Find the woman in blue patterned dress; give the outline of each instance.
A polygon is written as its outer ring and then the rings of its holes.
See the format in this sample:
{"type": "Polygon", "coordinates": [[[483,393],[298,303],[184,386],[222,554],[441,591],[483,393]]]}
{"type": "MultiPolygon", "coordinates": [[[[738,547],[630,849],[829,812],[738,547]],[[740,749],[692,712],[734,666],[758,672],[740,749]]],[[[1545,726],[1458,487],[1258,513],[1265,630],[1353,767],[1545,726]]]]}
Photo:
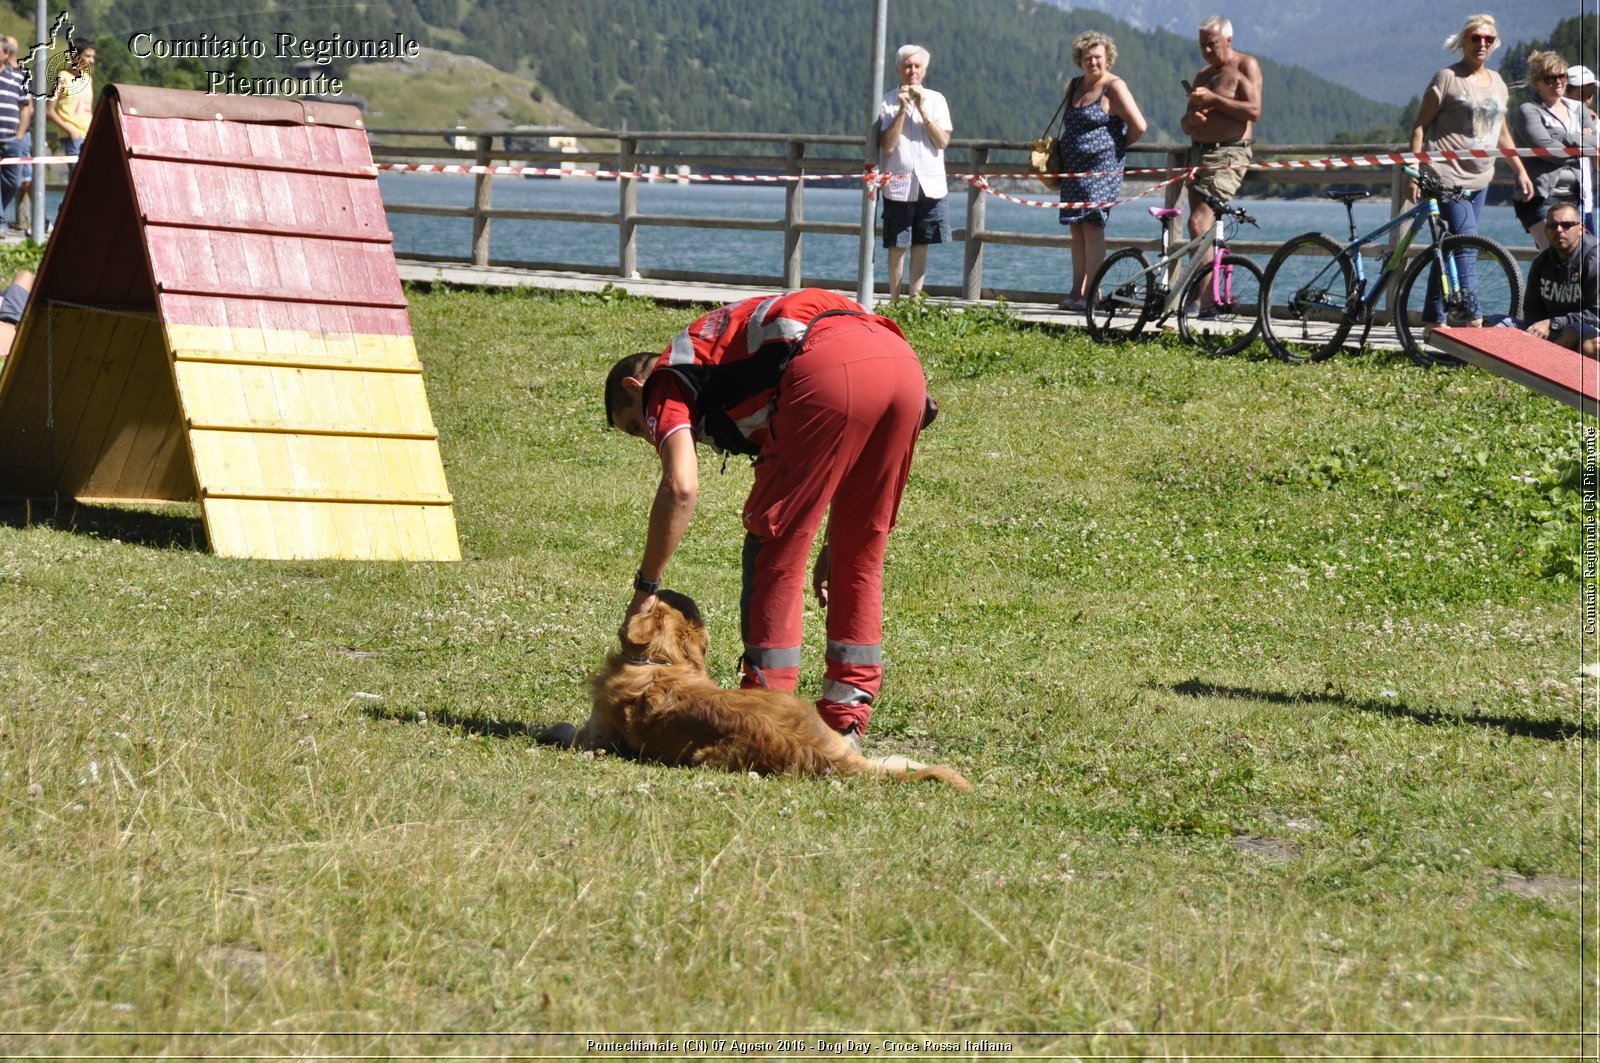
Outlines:
{"type": "Polygon", "coordinates": [[[1068,85],[1060,152],[1062,171],[1090,175],[1062,179],[1060,221],[1071,228],[1073,277],[1071,290],[1059,308],[1077,312],[1085,308],[1088,284],[1105,258],[1105,227],[1110,208],[1068,206],[1073,203],[1105,203],[1115,200],[1121,189],[1126,148],[1138,140],[1147,130],[1147,123],[1125,82],[1110,73],[1117,54],[1114,40],[1107,34],[1088,30],[1073,41],[1073,60],[1084,73],[1068,85]]]}

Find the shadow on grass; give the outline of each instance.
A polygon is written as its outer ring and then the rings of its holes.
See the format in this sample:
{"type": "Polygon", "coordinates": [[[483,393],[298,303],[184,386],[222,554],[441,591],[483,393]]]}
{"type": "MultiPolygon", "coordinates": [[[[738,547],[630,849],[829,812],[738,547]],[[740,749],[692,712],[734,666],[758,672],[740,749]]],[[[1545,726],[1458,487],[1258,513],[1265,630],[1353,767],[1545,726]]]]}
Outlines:
{"type": "Polygon", "coordinates": [[[184,549],[202,552],[209,548],[203,521],[196,515],[179,512],[155,512],[143,509],[63,499],[2,499],[0,503],[0,526],[22,529],[38,527],[160,549],[184,549]]]}
{"type": "Polygon", "coordinates": [[[363,706],[364,713],[375,720],[455,728],[469,734],[495,739],[529,739],[542,745],[571,746],[572,724],[559,723],[541,726],[518,721],[508,721],[470,715],[461,715],[441,710],[420,714],[416,712],[391,708],[375,704],[363,706]]]}
{"type": "Polygon", "coordinates": [[[1426,725],[1466,725],[1499,730],[1509,735],[1548,741],[1558,741],[1580,736],[1588,740],[1596,737],[1596,728],[1557,719],[1536,720],[1496,715],[1460,715],[1432,709],[1415,708],[1400,700],[1358,698],[1338,693],[1289,693],[1203,682],[1197,678],[1171,685],[1149,684],[1154,689],[1160,689],[1184,696],[1244,699],[1283,705],[1323,705],[1411,720],[1426,725]]]}

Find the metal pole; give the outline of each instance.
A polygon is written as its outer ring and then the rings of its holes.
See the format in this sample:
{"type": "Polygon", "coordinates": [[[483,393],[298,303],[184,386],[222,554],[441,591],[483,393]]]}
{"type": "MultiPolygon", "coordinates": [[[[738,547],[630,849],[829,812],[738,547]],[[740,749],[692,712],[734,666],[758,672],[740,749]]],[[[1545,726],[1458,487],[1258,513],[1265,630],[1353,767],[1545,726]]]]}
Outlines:
{"type": "MultiPolygon", "coordinates": [[[[49,84],[41,85],[39,81],[48,79],[47,0],[37,0],[36,11],[35,47],[33,53],[31,91],[34,97],[34,109],[32,154],[37,158],[46,154],[46,126],[45,103],[53,89],[49,84]]],[[[46,166],[36,161],[32,166],[32,183],[30,197],[30,221],[31,237],[37,243],[43,243],[45,238],[46,166]]]]}
{"type": "MultiPolygon", "coordinates": [[[[864,143],[864,162],[874,166],[878,158],[878,124],[877,111],[883,91],[884,69],[884,57],[887,43],[887,14],[888,0],[877,0],[873,41],[871,104],[872,121],[864,143]]],[[[875,207],[874,186],[871,182],[863,181],[857,299],[862,306],[871,308],[875,277],[874,263],[875,207]]]]}

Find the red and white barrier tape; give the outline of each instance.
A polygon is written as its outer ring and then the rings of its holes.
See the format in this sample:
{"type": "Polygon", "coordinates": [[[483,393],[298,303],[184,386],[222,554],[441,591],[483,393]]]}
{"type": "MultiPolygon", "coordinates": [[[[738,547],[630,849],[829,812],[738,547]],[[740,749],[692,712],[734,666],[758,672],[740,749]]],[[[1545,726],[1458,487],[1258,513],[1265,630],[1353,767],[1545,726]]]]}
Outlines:
{"type": "Polygon", "coordinates": [[[537,166],[508,166],[500,165],[375,163],[376,169],[406,173],[436,173],[512,176],[583,177],[589,178],[701,182],[710,183],[782,183],[830,180],[861,180],[862,173],[779,175],[754,175],[633,171],[594,169],[568,169],[537,166]]]}
{"type": "Polygon", "coordinates": [[[60,164],[75,163],[79,161],[79,156],[47,156],[43,157],[16,157],[0,158],[0,166],[14,166],[31,165],[35,163],[52,164],[60,164]]]}
{"type": "MultiPolygon", "coordinates": [[[[403,173],[435,173],[508,176],[578,177],[708,183],[780,184],[838,180],[865,180],[875,197],[878,186],[887,184],[893,176],[869,165],[860,173],[754,175],[633,171],[509,165],[376,163],[376,170],[403,173]]],[[[1595,154],[1576,147],[1555,149],[1540,148],[1476,149],[1431,152],[1396,152],[1306,160],[1252,161],[1249,170],[1340,169],[1511,157],[1591,157],[1595,154]]],[[[951,179],[966,182],[999,199],[1025,206],[1044,208],[1111,209],[1158,191],[1207,167],[1150,167],[1121,170],[1123,176],[1174,175],[1130,197],[1110,202],[1067,202],[1024,198],[999,191],[989,182],[994,179],[1036,179],[1042,175],[1031,171],[1005,174],[950,174],[951,179]]],[[[1063,179],[1108,176],[1120,171],[1088,171],[1048,175],[1063,179]]],[[[35,160],[0,160],[0,165],[30,162],[35,160]]],[[[64,157],[37,160],[45,162],[72,161],[64,157]]],[[[1226,165],[1216,169],[1232,169],[1226,165]]]]}
{"type": "MultiPolygon", "coordinates": [[[[1552,149],[1534,147],[1503,149],[1469,149],[1461,151],[1417,152],[1398,152],[1308,160],[1253,161],[1246,168],[1254,170],[1293,169],[1337,169],[1373,166],[1404,165],[1470,159],[1491,159],[1514,156],[1546,158],[1550,157],[1593,158],[1597,153],[1576,147],[1552,149]]],[[[1126,176],[1189,172],[1188,167],[1127,168],[1121,172],[1126,176]]],[[[1100,171],[1094,172],[1057,174],[1052,176],[1080,178],[1113,174],[1119,171],[1100,171]]],[[[1035,171],[1005,174],[989,174],[990,178],[1027,178],[1040,176],[1035,171]]],[[[1218,167],[1201,167],[1197,169],[1234,169],[1231,164],[1218,167]]]]}
{"type": "Polygon", "coordinates": [[[1188,178],[1196,170],[1184,169],[1169,179],[1154,184],[1129,197],[1110,202],[1077,202],[1027,199],[996,190],[982,177],[969,178],[969,182],[980,188],[988,194],[1002,200],[1020,205],[1052,209],[1067,208],[1083,210],[1088,209],[1102,209],[1107,210],[1129,203],[1163,189],[1170,185],[1188,178]]]}

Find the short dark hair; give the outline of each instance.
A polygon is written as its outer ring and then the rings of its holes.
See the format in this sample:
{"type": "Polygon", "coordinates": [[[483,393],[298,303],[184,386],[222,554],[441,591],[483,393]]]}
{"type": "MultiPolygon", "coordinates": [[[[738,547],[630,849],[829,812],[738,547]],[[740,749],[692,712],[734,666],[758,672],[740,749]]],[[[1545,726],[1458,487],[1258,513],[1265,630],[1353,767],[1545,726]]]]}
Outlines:
{"type": "Polygon", "coordinates": [[[642,380],[646,378],[660,356],[658,352],[638,352],[621,358],[608,370],[604,390],[604,410],[606,427],[613,427],[615,414],[626,408],[630,401],[623,383],[625,378],[632,377],[642,380]]]}

